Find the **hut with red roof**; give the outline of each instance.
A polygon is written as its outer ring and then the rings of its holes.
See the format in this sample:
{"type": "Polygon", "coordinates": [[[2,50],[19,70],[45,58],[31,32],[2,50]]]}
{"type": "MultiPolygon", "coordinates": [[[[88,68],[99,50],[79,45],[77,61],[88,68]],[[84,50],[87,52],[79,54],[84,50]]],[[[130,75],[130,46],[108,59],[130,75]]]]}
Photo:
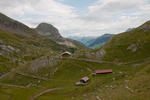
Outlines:
{"type": "Polygon", "coordinates": [[[108,69],[104,70],[97,70],[96,69],[95,74],[106,74],[114,72],[111,70],[113,69],[108,69]]]}

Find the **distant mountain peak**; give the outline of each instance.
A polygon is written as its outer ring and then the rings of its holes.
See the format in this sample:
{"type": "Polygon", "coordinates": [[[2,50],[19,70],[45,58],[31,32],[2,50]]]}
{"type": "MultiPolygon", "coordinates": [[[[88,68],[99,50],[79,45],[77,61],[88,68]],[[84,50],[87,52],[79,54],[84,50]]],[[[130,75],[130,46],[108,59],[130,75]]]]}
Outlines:
{"type": "Polygon", "coordinates": [[[56,29],[53,25],[46,23],[41,23],[36,27],[35,31],[36,30],[38,34],[45,36],[49,36],[47,37],[56,42],[64,42],[65,40],[60,34],[57,28],[56,29]]]}
{"type": "Polygon", "coordinates": [[[54,32],[59,33],[58,29],[52,25],[47,23],[40,23],[37,27],[37,29],[41,29],[39,30],[47,32],[52,31],[56,31],[54,32]]]}
{"type": "Polygon", "coordinates": [[[89,47],[94,48],[99,48],[101,46],[113,36],[115,35],[113,34],[111,34],[107,33],[103,35],[98,37],[99,38],[94,39],[96,40],[94,41],[90,44],[89,43],[89,47]]]}
{"type": "Polygon", "coordinates": [[[46,23],[41,23],[37,26],[36,30],[37,30],[39,34],[44,35],[56,35],[61,37],[61,35],[59,33],[58,29],[53,26],[53,25],[46,23]]]}
{"type": "Polygon", "coordinates": [[[47,23],[41,23],[36,27],[35,31],[36,30],[38,34],[45,36],[59,44],[68,46],[73,47],[78,47],[76,46],[77,42],[75,45],[75,41],[73,41],[69,39],[67,39],[61,36],[58,29],[52,25],[47,23]]]}

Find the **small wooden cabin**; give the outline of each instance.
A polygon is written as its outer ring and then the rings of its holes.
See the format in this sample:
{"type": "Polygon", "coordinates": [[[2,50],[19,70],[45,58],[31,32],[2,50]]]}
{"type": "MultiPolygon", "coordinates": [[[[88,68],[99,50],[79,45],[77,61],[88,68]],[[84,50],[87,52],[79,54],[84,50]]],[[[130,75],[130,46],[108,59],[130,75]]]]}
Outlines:
{"type": "Polygon", "coordinates": [[[65,52],[61,54],[61,57],[71,57],[71,53],[69,52],[65,52]]]}
{"type": "Polygon", "coordinates": [[[79,86],[88,84],[88,82],[90,79],[90,78],[86,76],[86,77],[81,78],[79,82],[75,82],[77,83],[74,85],[79,86]]]}
{"type": "Polygon", "coordinates": [[[105,70],[97,70],[96,69],[95,74],[106,74],[114,72],[111,70],[113,69],[109,69],[105,70]]]}

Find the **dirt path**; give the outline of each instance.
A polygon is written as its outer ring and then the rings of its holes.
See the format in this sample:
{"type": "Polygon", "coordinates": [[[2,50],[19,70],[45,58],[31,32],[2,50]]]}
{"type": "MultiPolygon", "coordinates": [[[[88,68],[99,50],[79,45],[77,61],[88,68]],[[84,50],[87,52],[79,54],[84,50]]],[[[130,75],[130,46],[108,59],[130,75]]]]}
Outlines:
{"type": "Polygon", "coordinates": [[[28,100],[35,100],[42,95],[52,91],[59,90],[63,88],[51,88],[53,89],[48,89],[43,91],[39,93],[34,96],[33,96],[28,100]]]}
{"type": "Polygon", "coordinates": [[[71,59],[83,61],[86,61],[98,63],[102,63],[115,64],[113,62],[103,61],[91,59],[79,58],[69,58],[71,59]]]}
{"type": "Polygon", "coordinates": [[[10,84],[0,83],[0,86],[5,86],[9,87],[22,88],[29,88],[26,86],[12,85],[10,84]]]}
{"type": "MultiPolygon", "coordinates": [[[[119,65],[116,63],[107,61],[103,61],[91,59],[79,58],[69,58],[72,59],[83,61],[86,61],[98,63],[105,63],[110,64],[114,64],[119,65]]],[[[132,64],[137,64],[135,63],[139,64],[137,63],[142,64],[140,65],[144,64],[149,63],[150,57],[147,58],[143,59],[145,60],[138,60],[130,62],[123,63],[121,63],[125,65],[132,64]],[[140,62],[144,61],[143,62],[145,63],[139,63],[140,62]]]]}

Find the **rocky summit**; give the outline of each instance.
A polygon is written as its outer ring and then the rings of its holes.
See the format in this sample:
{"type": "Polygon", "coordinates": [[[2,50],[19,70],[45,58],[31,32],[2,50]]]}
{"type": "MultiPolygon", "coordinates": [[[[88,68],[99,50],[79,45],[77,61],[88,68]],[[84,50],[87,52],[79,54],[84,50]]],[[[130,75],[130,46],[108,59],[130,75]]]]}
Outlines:
{"type": "Polygon", "coordinates": [[[72,42],[67,40],[61,36],[57,28],[56,29],[53,25],[46,23],[42,23],[38,25],[35,30],[36,30],[38,34],[45,36],[59,44],[60,44],[72,47],[76,47],[72,42]]]}
{"type": "Polygon", "coordinates": [[[47,37],[53,40],[53,41],[60,42],[64,42],[65,40],[60,34],[57,28],[56,29],[53,25],[45,23],[40,23],[42,24],[39,24],[35,30],[38,32],[36,33],[40,33],[38,34],[45,36],[49,36],[47,37]]]}

